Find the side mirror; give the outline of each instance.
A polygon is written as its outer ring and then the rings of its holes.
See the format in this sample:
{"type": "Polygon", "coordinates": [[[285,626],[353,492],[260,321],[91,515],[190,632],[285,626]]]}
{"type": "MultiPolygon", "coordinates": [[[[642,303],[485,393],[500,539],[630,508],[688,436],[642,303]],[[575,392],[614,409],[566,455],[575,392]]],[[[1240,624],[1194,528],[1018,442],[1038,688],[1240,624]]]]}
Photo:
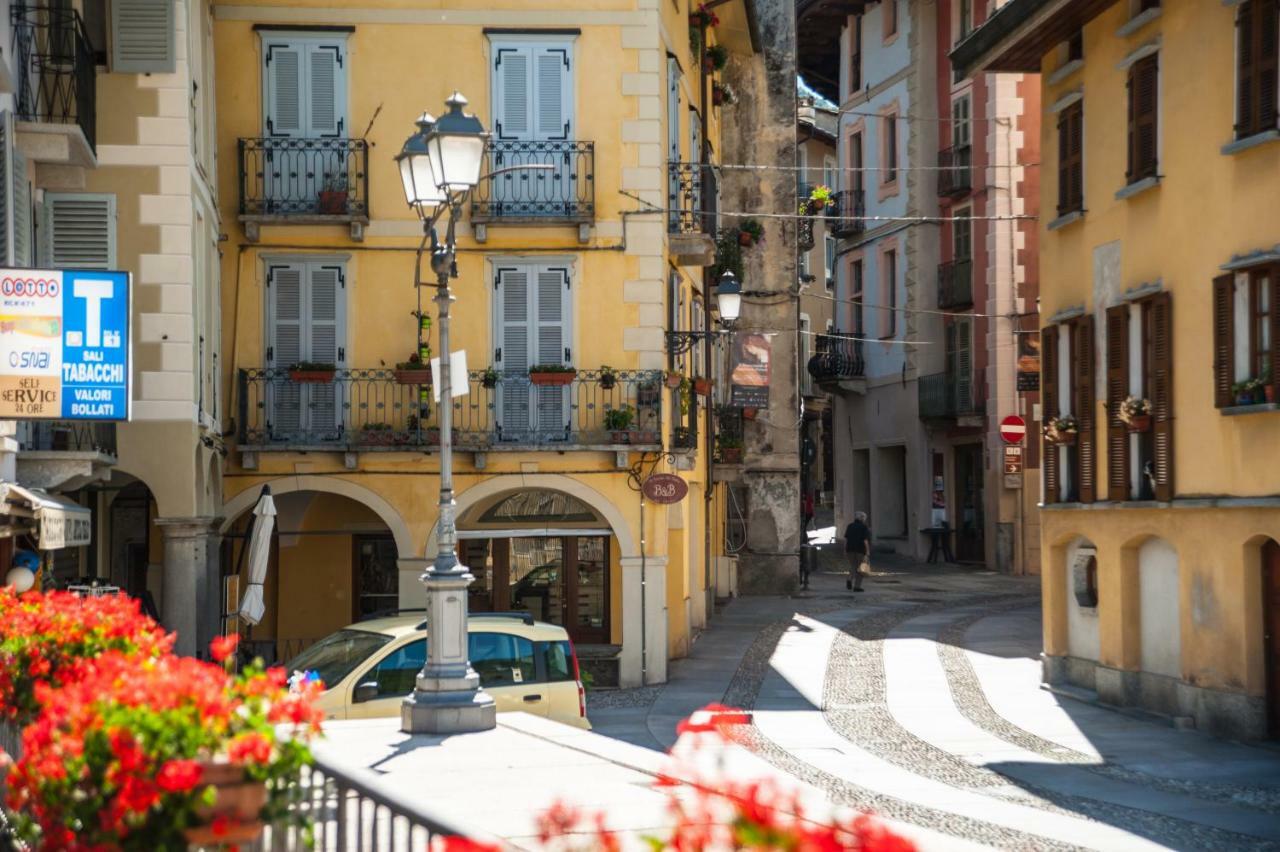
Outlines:
{"type": "Polygon", "coordinates": [[[378,697],[378,683],[375,681],[368,681],[357,685],[354,690],[353,697],[353,703],[363,703],[374,699],[378,697]]]}

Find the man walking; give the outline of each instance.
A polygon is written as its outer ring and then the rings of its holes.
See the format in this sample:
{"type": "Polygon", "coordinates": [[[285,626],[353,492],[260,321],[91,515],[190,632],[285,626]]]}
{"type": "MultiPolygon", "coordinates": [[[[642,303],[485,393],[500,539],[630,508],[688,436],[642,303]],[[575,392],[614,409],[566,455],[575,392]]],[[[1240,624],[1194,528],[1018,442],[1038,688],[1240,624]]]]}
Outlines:
{"type": "Polygon", "coordinates": [[[871,545],[871,535],[867,522],[866,512],[857,511],[854,516],[854,521],[847,526],[844,535],[849,566],[849,577],[846,581],[846,588],[858,592],[863,591],[863,565],[868,562],[871,545]]]}

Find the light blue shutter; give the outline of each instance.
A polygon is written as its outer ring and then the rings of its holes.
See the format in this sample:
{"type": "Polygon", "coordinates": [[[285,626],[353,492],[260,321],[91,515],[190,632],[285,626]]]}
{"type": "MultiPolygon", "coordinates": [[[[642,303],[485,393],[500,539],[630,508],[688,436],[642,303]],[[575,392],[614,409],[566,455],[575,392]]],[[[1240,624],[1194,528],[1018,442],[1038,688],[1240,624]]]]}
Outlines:
{"type": "MultiPolygon", "coordinates": [[[[536,308],[535,357],[539,364],[571,365],[571,341],[569,291],[569,277],[567,268],[539,266],[536,270],[536,308]]],[[[567,439],[570,428],[569,417],[570,387],[534,387],[537,394],[537,430],[551,439],[567,439]]]]}
{"type": "Polygon", "coordinates": [[[680,207],[680,178],[677,166],[681,160],[679,125],[679,92],[680,70],[677,60],[673,57],[668,57],[667,126],[668,134],[668,229],[673,232],[678,230],[678,211],[680,207]]]}
{"type": "Polygon", "coordinates": [[[339,42],[305,44],[306,68],[306,138],[342,137],[345,130],[346,97],[344,68],[345,64],[344,45],[339,42]]]}
{"type": "Polygon", "coordinates": [[[275,40],[264,40],[263,46],[264,68],[263,78],[266,91],[264,96],[266,134],[270,136],[304,136],[308,118],[304,113],[305,93],[304,68],[307,61],[303,45],[275,40]]]}
{"type": "Polygon", "coordinates": [[[531,90],[532,86],[531,74],[532,54],[530,48],[502,45],[496,45],[495,49],[497,56],[495,62],[494,87],[495,121],[498,138],[516,140],[529,138],[533,127],[531,90]]]}
{"type": "Polygon", "coordinates": [[[533,52],[536,74],[534,81],[536,117],[535,122],[536,138],[544,140],[562,140],[573,139],[572,126],[571,45],[567,44],[536,48],[533,52]]]}
{"type": "MultiPolygon", "coordinates": [[[[268,280],[269,336],[267,354],[267,367],[277,371],[278,376],[291,366],[305,359],[303,353],[303,287],[304,267],[300,264],[281,264],[268,267],[268,280]]],[[[282,378],[278,378],[267,385],[270,393],[269,407],[270,415],[269,425],[272,438],[278,440],[288,440],[301,430],[303,425],[301,387],[282,378]]]]}
{"type": "Polygon", "coordinates": [[[11,152],[12,205],[11,210],[12,226],[11,233],[12,237],[11,248],[13,265],[21,267],[33,266],[34,256],[33,246],[32,195],[25,156],[17,149],[16,140],[11,152]]]}
{"type": "MultiPolygon", "coordinates": [[[[46,192],[42,209],[42,233],[39,263],[59,269],[114,269],[116,265],[115,237],[116,225],[116,200],[113,194],[56,193],[46,192]]],[[[20,241],[15,240],[15,246],[21,254],[20,241]]],[[[30,244],[28,232],[26,244],[30,244]]]]}
{"type": "Polygon", "coordinates": [[[0,114],[0,264],[7,266],[15,265],[9,251],[13,241],[11,237],[13,201],[10,190],[13,184],[12,167],[12,149],[16,142],[13,127],[13,117],[11,112],[6,111],[0,114]]]}
{"type": "Polygon", "coordinates": [[[112,55],[111,70],[118,73],[172,73],[175,69],[175,0],[111,0],[112,55]]]}
{"type": "MultiPolygon", "coordinates": [[[[342,368],[345,358],[344,323],[344,271],[336,264],[312,263],[307,265],[308,284],[307,295],[307,360],[319,363],[330,363],[342,368]]],[[[317,383],[307,385],[308,399],[309,430],[322,440],[335,437],[341,427],[342,411],[336,390],[347,385],[337,383],[317,383]]]]}
{"type": "MultiPolygon", "coordinates": [[[[693,183],[694,191],[692,199],[693,209],[697,215],[702,210],[702,181],[703,175],[699,167],[702,160],[702,124],[700,116],[696,110],[690,109],[689,116],[689,141],[690,145],[689,154],[689,162],[697,165],[698,170],[693,177],[693,183]]],[[[701,223],[700,216],[697,221],[701,223]]]]}
{"type": "Polygon", "coordinates": [[[530,387],[520,380],[534,363],[530,360],[530,302],[529,271],[528,267],[506,267],[499,269],[496,304],[497,312],[496,322],[500,349],[495,358],[495,364],[509,379],[501,383],[498,389],[497,409],[499,413],[500,436],[505,440],[518,440],[527,439],[530,426],[530,387]]]}

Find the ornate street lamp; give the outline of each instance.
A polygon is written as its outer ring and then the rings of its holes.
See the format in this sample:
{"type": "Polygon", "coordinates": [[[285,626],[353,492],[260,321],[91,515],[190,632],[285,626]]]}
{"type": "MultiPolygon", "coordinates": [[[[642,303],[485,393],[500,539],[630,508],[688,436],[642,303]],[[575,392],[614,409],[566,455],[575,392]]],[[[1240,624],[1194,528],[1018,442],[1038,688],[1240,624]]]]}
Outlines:
{"type": "Polygon", "coordinates": [[[713,341],[722,335],[730,334],[740,315],[742,292],[741,284],[731,270],[726,270],[720,277],[715,292],[721,330],[687,331],[669,331],[665,334],[668,353],[675,355],[686,353],[701,341],[713,341]]]}
{"type": "Polygon", "coordinates": [[[461,112],[468,101],[457,91],[445,102],[449,109],[438,121],[425,112],[418,120],[418,131],[408,138],[398,158],[407,203],[423,218],[424,234],[417,253],[415,284],[421,288],[421,262],[429,238],[431,243],[431,268],[436,277],[436,302],[439,312],[440,379],[439,386],[440,476],[438,550],[431,567],[422,575],[428,598],[427,613],[428,636],[426,662],[417,677],[415,689],[402,706],[402,731],[409,733],[463,733],[493,729],[497,723],[494,700],[480,688],[479,677],[469,663],[467,589],[474,578],[456,556],[457,533],[452,478],[452,401],[449,311],[453,298],[449,288],[450,278],[457,278],[455,226],[468,193],[479,181],[487,135],[479,119],[461,112]],[[438,219],[448,211],[449,219],[444,244],[438,241],[435,228],[438,219]]]}

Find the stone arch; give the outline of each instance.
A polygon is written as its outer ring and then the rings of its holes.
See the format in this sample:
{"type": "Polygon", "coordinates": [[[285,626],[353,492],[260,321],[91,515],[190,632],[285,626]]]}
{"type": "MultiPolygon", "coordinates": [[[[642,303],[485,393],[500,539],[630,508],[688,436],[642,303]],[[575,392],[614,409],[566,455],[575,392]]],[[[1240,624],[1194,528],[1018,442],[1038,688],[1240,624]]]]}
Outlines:
{"type": "Polygon", "coordinates": [[[1105,600],[1101,587],[1101,567],[1098,563],[1096,545],[1083,535],[1076,534],[1070,537],[1062,544],[1053,548],[1055,557],[1061,552],[1063,575],[1058,581],[1064,585],[1065,601],[1066,643],[1069,656],[1097,662],[1101,657],[1099,615],[1101,607],[1114,604],[1105,600]],[[1094,561],[1092,568],[1081,559],[1085,551],[1093,550],[1094,561]],[[1091,606],[1087,600],[1085,592],[1091,588],[1096,594],[1091,606]]]}
{"type": "Polygon", "coordinates": [[[1262,695],[1270,702],[1278,698],[1270,693],[1280,690],[1280,684],[1268,674],[1266,641],[1267,627],[1266,576],[1264,566],[1265,550],[1269,545],[1280,546],[1280,533],[1259,532],[1246,539],[1239,554],[1243,561],[1242,586],[1244,621],[1242,655],[1246,661],[1247,685],[1251,692],[1262,695]]]}
{"type": "Polygon", "coordinates": [[[273,495],[304,491],[311,491],[339,495],[367,506],[385,523],[394,538],[397,549],[402,559],[416,553],[408,525],[392,505],[373,491],[350,481],[330,476],[301,475],[276,478],[253,485],[238,493],[223,504],[221,532],[225,533],[242,514],[252,509],[258,498],[261,484],[270,485],[273,495]]]}
{"type": "MultiPolygon", "coordinates": [[[[567,476],[555,474],[512,474],[495,476],[481,481],[455,496],[456,514],[459,518],[475,505],[504,493],[522,489],[542,489],[563,492],[581,500],[593,508],[607,521],[613,532],[622,558],[636,557],[640,555],[635,539],[625,516],[608,498],[584,482],[567,476]]],[[[435,554],[438,538],[438,523],[431,528],[426,549],[427,554],[435,554]]]]}
{"type": "Polygon", "coordinates": [[[1125,651],[1122,655],[1124,667],[1176,678],[1181,678],[1181,642],[1182,590],[1180,557],[1174,544],[1160,535],[1145,531],[1131,537],[1121,548],[1122,587],[1130,600],[1121,602],[1124,618],[1124,630],[1133,634],[1125,636],[1125,651]]]}

